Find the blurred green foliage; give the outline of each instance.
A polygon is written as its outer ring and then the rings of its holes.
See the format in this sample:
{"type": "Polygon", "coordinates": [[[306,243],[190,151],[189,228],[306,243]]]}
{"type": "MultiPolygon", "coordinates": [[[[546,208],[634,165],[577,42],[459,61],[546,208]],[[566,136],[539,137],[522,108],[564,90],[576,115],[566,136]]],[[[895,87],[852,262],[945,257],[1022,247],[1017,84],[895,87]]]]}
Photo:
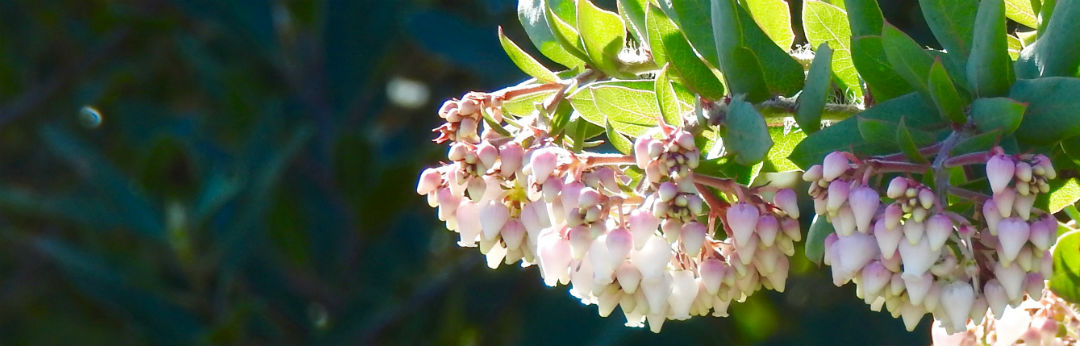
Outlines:
{"type": "MultiPolygon", "coordinates": [[[[443,155],[430,141],[439,99],[511,84],[523,78],[500,50],[495,27],[502,24],[511,38],[525,43],[512,0],[394,1],[364,0],[0,0],[0,256],[0,344],[20,344],[912,344],[927,344],[928,318],[914,334],[886,314],[869,312],[848,287],[834,288],[824,273],[807,262],[796,262],[786,294],[762,293],[732,308],[732,318],[702,318],[666,324],[662,334],[623,327],[623,317],[600,318],[561,289],[543,287],[535,268],[486,270],[477,251],[460,248],[413,189],[417,172],[443,155]],[[417,106],[390,102],[387,85],[391,80],[420,82],[428,94],[417,106]]],[[[887,17],[919,39],[930,37],[913,2],[883,2],[887,17]]]]}

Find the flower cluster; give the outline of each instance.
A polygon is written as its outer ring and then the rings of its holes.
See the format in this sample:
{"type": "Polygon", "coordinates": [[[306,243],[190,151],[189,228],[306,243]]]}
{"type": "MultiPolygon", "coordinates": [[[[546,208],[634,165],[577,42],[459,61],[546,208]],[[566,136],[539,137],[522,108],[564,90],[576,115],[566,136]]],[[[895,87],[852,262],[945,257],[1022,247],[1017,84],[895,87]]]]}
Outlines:
{"type": "Polygon", "coordinates": [[[994,195],[982,204],[981,212],[970,218],[946,209],[941,196],[934,190],[910,178],[899,176],[889,182],[884,198],[867,182],[873,165],[861,162],[849,153],[835,152],[828,155],[822,164],[811,167],[803,176],[811,185],[809,193],[814,199],[816,212],[830,221],[836,231],[825,239],[825,263],[831,265],[834,283],[839,286],[851,281],[856,282],[858,295],[876,311],[884,307],[896,317],[902,317],[907,328],[912,331],[926,313],[932,313],[943,328],[951,333],[964,330],[970,317],[978,325],[988,308],[999,317],[1006,306],[1019,304],[1026,293],[1034,296],[1041,292],[1052,269],[1052,257],[1049,250],[1055,239],[1057,223],[1053,216],[1033,208],[1036,195],[1044,190],[1045,180],[1055,174],[1044,156],[1019,156],[995,155],[986,163],[987,173],[994,195]]]}
{"type": "Polygon", "coordinates": [[[1080,319],[1069,304],[1046,288],[1040,295],[1031,295],[1014,307],[1006,307],[997,319],[987,318],[980,324],[969,322],[966,326],[966,330],[952,334],[948,333],[939,322],[935,322],[932,329],[933,346],[983,345],[1015,345],[1021,343],[1025,345],[1073,345],[1077,343],[1076,335],[1080,328],[1080,319]]]}
{"type": "Polygon", "coordinates": [[[449,100],[439,111],[446,123],[435,129],[437,143],[449,142],[448,161],[439,167],[426,169],[420,177],[416,193],[427,196],[430,206],[438,208],[438,218],[460,235],[459,246],[479,246],[492,268],[520,261],[522,266],[537,264],[546,285],[571,284],[570,293],[586,304],[596,304],[602,317],[621,307],[629,326],[644,326],[646,320],[653,331],[659,331],[666,319],[680,320],[711,313],[725,317],[731,300],[741,301],[762,287],[783,291],[794,244],[801,239],[795,191],[784,189],[759,193],[722,178],[699,176],[694,173],[701,156],[691,133],[665,125],[637,139],[631,156],[573,152],[563,148],[536,120],[522,118],[504,125],[498,114],[499,95],[469,93],[461,100],[449,100]],[[646,173],[638,182],[626,173],[634,164],[646,173]],[[725,193],[726,202],[705,187],[710,185],[725,193]],[[712,234],[718,220],[722,221],[723,234],[718,237],[712,234]]]}

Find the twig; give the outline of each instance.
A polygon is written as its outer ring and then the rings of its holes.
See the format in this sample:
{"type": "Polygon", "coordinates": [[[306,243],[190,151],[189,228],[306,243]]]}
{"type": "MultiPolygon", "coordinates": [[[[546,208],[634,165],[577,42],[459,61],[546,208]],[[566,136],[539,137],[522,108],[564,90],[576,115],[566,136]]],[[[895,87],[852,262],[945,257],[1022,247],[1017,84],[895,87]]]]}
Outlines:
{"type": "MultiPolygon", "coordinates": [[[[793,114],[797,111],[797,103],[795,98],[777,97],[764,101],[754,106],[768,119],[771,117],[787,117],[793,114]]],[[[836,121],[848,118],[864,110],[862,106],[851,104],[826,103],[822,115],[822,120],[827,120],[836,121]]]]}

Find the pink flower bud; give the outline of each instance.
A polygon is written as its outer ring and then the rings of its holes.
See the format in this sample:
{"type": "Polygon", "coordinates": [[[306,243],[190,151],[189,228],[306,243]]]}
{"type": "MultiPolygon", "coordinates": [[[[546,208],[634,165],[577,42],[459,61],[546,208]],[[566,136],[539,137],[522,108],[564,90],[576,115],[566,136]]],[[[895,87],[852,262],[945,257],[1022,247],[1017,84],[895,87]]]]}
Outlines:
{"type": "Polygon", "coordinates": [[[638,268],[641,273],[644,280],[650,280],[662,277],[665,269],[673,256],[672,250],[669,244],[659,237],[653,236],[647,239],[644,246],[639,250],[631,254],[631,260],[638,268]]]}
{"type": "Polygon", "coordinates": [[[1009,301],[1007,293],[1000,283],[995,279],[990,279],[984,286],[983,293],[991,310],[995,317],[999,319],[1003,316],[1006,307],[1009,301]]]}
{"type": "Polygon", "coordinates": [[[784,218],[781,222],[781,229],[784,235],[792,241],[801,241],[801,227],[797,219],[789,218],[784,218]]]}
{"type": "Polygon", "coordinates": [[[419,195],[426,195],[436,190],[442,183],[442,177],[440,172],[432,168],[428,168],[423,171],[418,182],[416,190],[419,195]]]}
{"type": "Polygon", "coordinates": [[[856,226],[854,216],[849,206],[845,206],[836,211],[834,216],[830,218],[836,232],[841,236],[847,236],[854,233],[856,226]]]}
{"type": "Polygon", "coordinates": [[[786,282],[790,268],[790,264],[786,257],[782,256],[778,256],[777,263],[772,273],[766,276],[767,279],[773,290],[781,293],[785,292],[786,282]]]}
{"type": "Polygon", "coordinates": [[[1052,215],[1047,215],[1030,224],[1030,241],[1038,249],[1042,251],[1049,249],[1054,242],[1057,235],[1057,221],[1052,215]]]}
{"type": "Polygon", "coordinates": [[[693,135],[688,132],[682,131],[677,134],[675,138],[675,142],[683,149],[688,151],[692,151],[697,149],[694,139],[693,135]]]}
{"type": "Polygon", "coordinates": [[[822,165],[813,165],[803,173],[802,178],[804,181],[811,182],[815,182],[821,179],[823,174],[823,169],[822,165]]]}
{"type": "Polygon", "coordinates": [[[780,231],[779,223],[774,215],[770,214],[765,214],[760,217],[756,226],[756,232],[762,245],[766,247],[771,247],[776,239],[776,237],[780,231]]]}
{"type": "Polygon", "coordinates": [[[932,250],[936,251],[942,248],[945,243],[953,232],[953,222],[949,217],[943,214],[936,214],[930,217],[926,223],[925,236],[928,237],[929,244],[932,250]]]}
{"type": "Polygon", "coordinates": [[[894,199],[899,198],[905,194],[908,187],[908,183],[906,178],[902,177],[896,177],[891,180],[886,192],[887,197],[894,199]]]}
{"type": "Polygon", "coordinates": [[[1025,278],[1024,289],[1027,294],[1034,300],[1040,300],[1045,285],[1044,282],[1044,276],[1039,273],[1028,273],[1025,278]]]}
{"type": "Polygon", "coordinates": [[[850,187],[850,183],[842,180],[833,180],[828,187],[827,204],[826,209],[830,214],[837,212],[847,201],[849,197],[850,187]]]}
{"type": "Polygon", "coordinates": [[[859,231],[863,233],[870,231],[870,225],[871,221],[875,215],[880,204],[880,197],[874,189],[866,186],[861,186],[850,192],[849,203],[853,212],[856,226],[859,231]]]}
{"type": "Polygon", "coordinates": [[[1026,278],[1026,274],[1023,269],[1016,265],[1012,265],[1006,266],[999,262],[994,267],[994,275],[1005,291],[1008,297],[1010,302],[1018,302],[1024,292],[1023,291],[1024,282],[1026,278]]]}
{"type": "Polygon", "coordinates": [[[494,240],[500,231],[507,222],[509,218],[509,210],[503,203],[492,201],[483,206],[479,215],[483,233],[483,238],[487,240],[494,240]]]}
{"type": "Polygon", "coordinates": [[[632,264],[628,262],[623,262],[616,272],[616,277],[622,290],[628,294],[634,294],[636,291],[641,279],[641,275],[637,268],[632,264]]]}
{"type": "Polygon", "coordinates": [[[902,261],[905,275],[921,275],[927,271],[936,261],[941,252],[931,250],[929,244],[928,240],[924,238],[915,244],[908,242],[900,242],[898,248],[902,261]]]}
{"type": "Polygon", "coordinates": [[[657,195],[661,201],[666,202],[670,201],[675,198],[678,193],[678,188],[674,183],[670,182],[663,182],[657,189],[657,195]]]}
{"type": "Polygon", "coordinates": [[[542,183],[541,189],[543,196],[543,201],[549,203],[553,203],[560,193],[562,193],[563,186],[563,182],[558,179],[550,179],[542,183]]]}
{"type": "Polygon", "coordinates": [[[898,244],[903,236],[903,234],[899,227],[891,229],[891,230],[885,226],[887,222],[879,220],[875,223],[874,232],[874,236],[875,238],[883,258],[888,259],[896,252],[898,244]]]}
{"type": "Polygon", "coordinates": [[[872,261],[863,268],[861,272],[861,281],[859,288],[862,292],[863,298],[868,299],[871,297],[881,296],[885,287],[889,284],[892,274],[880,261],[872,261]]]}
{"type": "Polygon", "coordinates": [[[700,215],[704,212],[703,207],[704,202],[700,196],[695,194],[693,195],[689,195],[686,197],[687,201],[687,207],[690,211],[692,216],[700,215]]]}
{"type": "Polygon", "coordinates": [[[541,271],[545,284],[552,287],[556,285],[564,276],[568,275],[569,268],[572,258],[570,245],[569,241],[558,236],[558,232],[552,229],[541,233],[538,244],[538,254],[541,271]]]}
{"type": "Polygon", "coordinates": [[[578,201],[578,207],[584,209],[590,208],[594,206],[598,205],[602,197],[600,193],[594,189],[589,187],[585,187],[580,191],[578,201]]]}
{"type": "Polygon", "coordinates": [[[1017,194],[1014,188],[1003,188],[1002,191],[994,193],[993,198],[998,208],[999,214],[1004,218],[1010,217],[1015,206],[1015,202],[1017,198],[1017,194]]]}
{"type": "Polygon", "coordinates": [[[488,141],[485,141],[476,147],[476,153],[484,167],[488,168],[492,168],[499,157],[499,153],[497,148],[488,141]]]}
{"type": "Polygon", "coordinates": [[[941,304],[948,318],[951,325],[958,329],[964,328],[972,310],[972,307],[975,302],[975,296],[973,288],[968,282],[962,281],[956,281],[943,287],[941,300],[941,304]]]}
{"type": "Polygon", "coordinates": [[[1015,168],[1015,177],[1019,180],[1026,183],[1032,181],[1032,169],[1031,165],[1026,162],[1021,161],[1016,163],[1015,168]]]}
{"type": "Polygon", "coordinates": [[[472,141],[475,141],[477,136],[478,123],[476,119],[467,117],[465,117],[460,121],[457,136],[461,139],[472,141]]]}
{"type": "Polygon", "coordinates": [[[711,295],[717,294],[727,269],[725,269],[725,264],[719,260],[711,258],[702,262],[698,268],[700,276],[708,293],[711,295]]]}
{"type": "Polygon", "coordinates": [[[661,223],[661,231],[664,236],[665,240],[669,243],[674,243],[679,237],[682,231],[682,224],[680,220],[674,219],[664,219],[661,223]]]}
{"type": "Polygon", "coordinates": [[[625,260],[634,246],[633,238],[630,232],[626,228],[621,227],[611,230],[606,237],[606,245],[613,261],[617,263],[625,260]]]}
{"type": "Polygon", "coordinates": [[[664,146],[662,142],[658,141],[650,141],[648,145],[647,151],[650,158],[654,160],[660,157],[660,156],[664,151],[664,146]]]}
{"type": "Polygon", "coordinates": [[[479,104],[476,100],[470,99],[466,99],[458,102],[458,108],[460,113],[465,116],[470,116],[475,113],[479,112],[479,104]]]}
{"type": "Polygon", "coordinates": [[[745,202],[740,202],[728,208],[725,220],[733,232],[734,237],[737,244],[746,244],[749,240],[755,229],[760,214],[757,208],[745,202]]]}
{"type": "Polygon", "coordinates": [[[925,209],[930,209],[936,204],[937,198],[932,190],[925,188],[919,190],[918,198],[920,205],[925,209]]]}
{"type": "Polygon", "coordinates": [[[500,173],[503,177],[508,177],[518,171],[521,167],[524,155],[524,150],[518,142],[514,141],[510,141],[500,147],[499,151],[501,164],[500,173]]]}
{"type": "Polygon", "coordinates": [[[499,232],[506,246],[506,248],[511,250],[516,249],[521,245],[525,237],[527,231],[519,219],[512,219],[507,221],[500,232],[499,232]]]}
{"type": "Polygon", "coordinates": [[[796,194],[793,190],[784,188],[777,191],[774,197],[774,204],[782,210],[788,216],[793,219],[798,219],[799,215],[799,208],[796,194]]]}
{"type": "Polygon", "coordinates": [[[628,226],[633,236],[635,248],[640,250],[648,238],[654,234],[659,227],[660,221],[648,211],[644,209],[635,209],[630,214],[628,218],[628,226]]]}
{"type": "Polygon", "coordinates": [[[828,214],[827,207],[827,198],[824,196],[816,198],[813,199],[815,214],[820,215],[824,215],[828,214]]]}
{"type": "Polygon", "coordinates": [[[1003,154],[998,154],[990,158],[986,165],[986,172],[987,178],[991,186],[992,191],[996,194],[1004,190],[1012,179],[1015,173],[1016,165],[1012,158],[1003,154]]]}
{"type": "Polygon", "coordinates": [[[831,265],[831,256],[835,251],[834,246],[839,239],[839,236],[834,232],[826,236],[824,243],[824,247],[826,251],[823,259],[823,263],[827,265],[831,265]]]}
{"type": "Polygon", "coordinates": [[[1000,260],[1006,265],[1013,261],[1029,238],[1030,234],[1030,228],[1026,221],[1017,218],[1007,218],[1000,221],[998,225],[998,238],[1001,245],[1001,253],[999,253],[1000,260]]]}
{"type": "Polygon", "coordinates": [[[885,221],[884,226],[890,230],[897,229],[900,225],[900,220],[903,215],[903,211],[899,203],[890,203],[886,208],[883,215],[883,220],[885,221]]]}
{"type": "Polygon", "coordinates": [[[579,226],[573,227],[567,232],[572,252],[572,258],[578,260],[582,259],[587,252],[592,242],[591,230],[588,226],[580,225],[579,226]]]}
{"type": "Polygon", "coordinates": [[[904,235],[908,242],[913,245],[917,243],[922,239],[925,232],[925,225],[923,222],[919,222],[912,220],[908,220],[903,226],[904,235]]]}
{"type": "Polygon", "coordinates": [[[833,256],[832,261],[834,284],[837,286],[841,286],[856,275],[861,273],[862,268],[878,255],[878,249],[873,237],[859,233],[852,233],[851,235],[845,236],[840,236],[833,246],[839,256],[833,256]]]}
{"type": "Polygon", "coordinates": [[[992,199],[985,202],[982,208],[982,212],[983,216],[991,235],[998,236],[998,225],[1002,218],[997,206],[996,202],[992,199]]]}
{"type": "Polygon", "coordinates": [[[843,175],[850,167],[850,162],[843,152],[833,152],[824,157],[822,176],[826,181],[831,181],[843,175]]]}
{"type": "Polygon", "coordinates": [[[906,291],[908,292],[908,296],[912,304],[921,306],[925,297],[927,296],[934,282],[932,274],[928,272],[921,275],[900,275],[905,284],[906,291]]]}
{"type": "Polygon", "coordinates": [[[650,145],[653,140],[649,136],[645,135],[640,137],[635,141],[634,148],[635,161],[638,167],[644,169],[647,167],[652,160],[652,156],[650,155],[649,150],[650,145]]]}
{"type": "Polygon", "coordinates": [[[482,224],[480,218],[482,207],[475,202],[467,201],[462,201],[456,209],[456,218],[458,225],[458,231],[460,234],[459,246],[466,247],[470,247],[475,246],[476,239],[480,234],[482,230],[482,224]]]}
{"type": "Polygon", "coordinates": [[[1027,195],[1021,195],[1017,196],[1014,205],[1014,209],[1019,217],[1022,219],[1027,220],[1029,219],[1036,199],[1036,194],[1029,194],[1027,195]]]}
{"type": "Polygon", "coordinates": [[[558,162],[558,156],[555,151],[549,148],[543,148],[535,151],[530,160],[530,164],[535,181],[540,184],[543,184],[554,171],[558,162]]]}
{"type": "Polygon", "coordinates": [[[683,225],[681,231],[681,238],[686,254],[692,258],[696,257],[700,252],[706,237],[707,230],[705,226],[697,222],[692,221],[683,225]]]}

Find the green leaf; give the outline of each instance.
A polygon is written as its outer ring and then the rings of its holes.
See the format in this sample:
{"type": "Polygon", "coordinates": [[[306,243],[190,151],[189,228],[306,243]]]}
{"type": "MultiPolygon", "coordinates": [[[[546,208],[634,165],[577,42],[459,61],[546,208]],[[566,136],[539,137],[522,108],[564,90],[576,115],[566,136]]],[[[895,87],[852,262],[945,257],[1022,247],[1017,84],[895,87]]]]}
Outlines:
{"type": "Polygon", "coordinates": [[[787,2],[782,0],[746,0],[744,3],[747,9],[756,22],[770,39],[783,49],[789,50],[794,41],[795,36],[792,30],[792,26],[789,7],[787,2]]]}
{"type": "Polygon", "coordinates": [[[1049,211],[1051,213],[1056,213],[1068,206],[1073,204],[1080,199],[1080,186],[1075,178],[1072,178],[1067,181],[1060,187],[1050,192],[1049,211]]]}
{"type": "Polygon", "coordinates": [[[581,40],[580,36],[574,27],[566,22],[555,14],[551,8],[547,8],[546,17],[550,25],[551,32],[556,41],[565,51],[584,62],[591,62],[591,60],[586,52],[581,40]]]}
{"type": "Polygon", "coordinates": [[[947,52],[948,57],[956,62],[959,67],[964,65],[970,52],[975,25],[976,13],[979,6],[979,0],[919,0],[920,6],[929,27],[937,40],[947,52]]]}
{"type": "MultiPolygon", "coordinates": [[[[1011,35],[1006,35],[1008,55],[1012,61],[1017,60],[1023,47],[1022,43],[1018,37],[1011,35]]],[[[1010,76],[1009,79],[1015,79],[1015,76],[1010,76]]],[[[1010,70],[1012,69],[1012,65],[1010,63],[1010,70]]],[[[971,79],[970,74],[968,79],[971,79]]],[[[970,61],[969,64],[970,67],[970,61]]]]}
{"type": "Polygon", "coordinates": [[[718,100],[724,97],[725,91],[723,84],[710,67],[703,62],[687,42],[683,35],[659,8],[651,5],[647,13],[648,21],[647,26],[650,39],[653,44],[653,52],[661,51],[667,64],[681,79],[686,86],[707,99],[718,100]]]}
{"type": "Polygon", "coordinates": [[[1074,303],[1080,303],[1080,231],[1074,230],[1059,237],[1053,251],[1053,260],[1054,266],[1053,273],[1049,279],[1049,287],[1055,294],[1068,301],[1074,303]]]}
{"type": "Polygon", "coordinates": [[[828,43],[830,47],[835,48],[833,56],[831,70],[844,85],[849,90],[853,92],[856,98],[862,98],[862,93],[859,75],[852,60],[851,43],[851,32],[848,22],[847,14],[842,9],[818,0],[808,0],[803,3],[803,24],[807,39],[812,47],[819,47],[823,43],[828,43]]]}
{"type": "Polygon", "coordinates": [[[875,119],[856,116],[858,120],[858,131],[863,140],[870,143],[876,143],[886,145],[893,147],[897,122],[879,119],[875,119]]]}
{"type": "Polygon", "coordinates": [[[919,151],[920,144],[916,142],[916,140],[903,119],[902,118],[897,127],[896,136],[896,140],[900,147],[902,153],[904,153],[912,162],[927,163],[929,162],[919,151]]]}
{"type": "Polygon", "coordinates": [[[715,66],[719,64],[713,31],[712,18],[710,18],[709,5],[708,0],[670,0],[672,10],[678,14],[677,18],[678,26],[680,32],[706,61],[715,66]]]}
{"type": "Polygon", "coordinates": [[[683,123],[682,115],[676,93],[670,82],[668,77],[669,65],[665,65],[658,74],[654,82],[654,88],[659,109],[663,118],[665,123],[672,126],[682,127],[683,123]]]}
{"type": "Polygon", "coordinates": [[[1019,102],[1027,103],[1028,107],[1024,114],[1023,120],[1016,132],[1017,139],[1023,142],[1037,145],[1050,144],[1063,139],[1080,135],[1080,116],[1077,116],[1077,111],[1080,107],[1080,79],[1063,77],[1049,77],[1036,79],[1016,81],[1010,90],[1009,97],[1019,102]]]}
{"type": "Polygon", "coordinates": [[[1005,97],[1000,97],[996,98],[979,98],[972,102],[970,108],[970,113],[977,129],[981,132],[988,132],[996,130],[1000,130],[1000,134],[1007,135],[1013,133],[1020,125],[1027,105],[1005,97]]]}
{"type": "Polygon", "coordinates": [[[544,0],[520,0],[518,3],[518,18],[534,46],[545,56],[557,63],[571,69],[584,65],[584,61],[567,51],[556,39],[552,32],[552,29],[547,18],[547,12],[544,0]]]}
{"type": "Polygon", "coordinates": [[[1080,65],[1080,45],[1076,45],[1080,40],[1080,1],[1062,1],[1052,8],[1053,14],[1050,18],[1045,30],[1040,30],[1038,39],[1033,49],[1033,54],[1026,57],[1022,53],[1021,60],[1027,59],[1033,62],[1040,76],[1046,77],[1051,76],[1076,76],[1080,65]]]}
{"type": "Polygon", "coordinates": [[[543,103],[555,93],[555,91],[552,90],[546,91],[517,96],[502,103],[502,110],[504,114],[509,114],[518,117],[528,116],[537,112],[537,103],[543,103]]]}
{"type": "Polygon", "coordinates": [[[745,9],[738,5],[736,8],[742,28],[743,42],[760,60],[760,66],[769,68],[762,68],[762,73],[771,92],[775,95],[791,96],[798,92],[802,87],[804,80],[804,70],[802,65],[789,54],[787,49],[783,49],[773,43],[745,9]]]}
{"type": "Polygon", "coordinates": [[[929,73],[928,78],[928,87],[930,95],[940,115],[946,119],[956,124],[962,124],[966,123],[966,116],[964,113],[964,107],[968,102],[960,96],[953,84],[940,59],[934,61],[929,73]]]}
{"type": "Polygon", "coordinates": [[[1022,25],[1032,28],[1036,28],[1038,24],[1037,16],[1031,5],[1031,0],[1004,0],[1005,9],[1005,13],[1008,18],[1022,25]]]}
{"type": "Polygon", "coordinates": [[[804,252],[807,258],[812,262],[819,265],[821,264],[825,253],[825,239],[831,234],[835,233],[835,229],[823,215],[815,215],[814,219],[809,229],[806,240],[804,252]]]}
{"type": "Polygon", "coordinates": [[[542,82],[556,82],[560,80],[553,72],[549,70],[505,36],[501,26],[498,29],[498,34],[502,47],[515,65],[524,72],[542,82]]]}
{"type": "Polygon", "coordinates": [[[866,83],[875,100],[879,102],[888,100],[915,91],[893,68],[891,64],[887,59],[881,36],[877,35],[853,37],[852,42],[852,61],[860,76],[866,83]]]}
{"type": "Polygon", "coordinates": [[[628,139],[614,129],[609,119],[605,124],[605,131],[611,145],[618,151],[626,155],[632,154],[633,150],[633,143],[628,139]]]}
{"type": "Polygon", "coordinates": [[[620,70],[619,52],[624,48],[626,30],[625,25],[618,14],[604,10],[596,6],[589,0],[577,0],[577,27],[587,54],[598,69],[610,76],[622,76],[627,75],[620,70]]]}
{"type": "MultiPolygon", "coordinates": [[[[895,123],[903,119],[914,128],[928,132],[937,133],[948,130],[948,123],[943,121],[917,93],[911,93],[880,103],[858,114],[810,135],[797,146],[789,156],[790,160],[804,169],[821,162],[828,153],[840,150],[849,151],[861,156],[885,154],[897,150],[895,144],[885,145],[864,140],[860,133],[860,118],[864,119],[885,120],[895,123]]],[[[896,137],[891,131],[883,136],[891,139],[896,137]]]]}
{"type": "Polygon", "coordinates": [[[794,149],[801,141],[807,137],[806,133],[802,131],[793,131],[785,132],[784,127],[770,127],[769,131],[774,143],[767,156],[767,161],[772,164],[774,170],[779,172],[788,171],[794,171],[800,168],[787,158],[794,149]]]}
{"type": "Polygon", "coordinates": [[[743,100],[742,96],[735,96],[729,105],[727,116],[724,120],[725,132],[723,137],[726,148],[735,155],[735,162],[744,165],[753,165],[763,160],[773,144],[767,125],[761,115],[753,105],[743,100]]]}
{"type": "Polygon", "coordinates": [[[571,103],[584,119],[593,124],[600,126],[605,126],[609,120],[613,128],[620,133],[636,138],[658,125],[661,115],[655,93],[647,88],[651,88],[651,83],[638,83],[645,88],[632,88],[633,84],[614,82],[595,83],[579,90],[569,97],[571,103]]]}
{"type": "Polygon", "coordinates": [[[987,132],[964,138],[957,143],[949,153],[954,156],[980,151],[986,151],[997,145],[1001,141],[1002,135],[1000,130],[996,130],[987,132]]]}
{"type": "Polygon", "coordinates": [[[816,50],[816,55],[809,69],[806,84],[797,101],[797,107],[795,119],[799,126],[808,134],[819,130],[821,123],[821,115],[824,109],[831,83],[831,70],[832,52],[827,43],[821,43],[816,50]]]}
{"type": "Polygon", "coordinates": [[[617,0],[617,6],[618,10],[624,21],[629,24],[629,30],[634,37],[641,43],[647,46],[649,44],[648,37],[646,33],[646,12],[648,4],[648,0],[617,0]]]}
{"type": "Polygon", "coordinates": [[[999,1],[984,1],[979,4],[979,9],[975,24],[976,28],[966,69],[966,74],[970,90],[977,95],[983,97],[999,96],[1005,94],[1015,77],[1012,71],[1012,63],[1009,53],[1009,43],[1004,14],[1003,3],[999,1]]]}
{"type": "Polygon", "coordinates": [[[882,43],[887,59],[901,77],[917,90],[927,90],[927,77],[930,69],[934,62],[934,58],[916,42],[904,33],[890,24],[885,24],[882,34],[882,43]]]}
{"type": "Polygon", "coordinates": [[[712,0],[712,21],[720,68],[732,94],[746,94],[749,102],[761,102],[773,94],[792,95],[802,87],[803,77],[802,66],[783,50],[771,42],[742,7],[738,6],[731,0],[712,0]]]}
{"type": "Polygon", "coordinates": [[[850,30],[853,36],[876,36],[881,34],[884,20],[881,10],[876,0],[845,0],[846,11],[849,15],[850,30]]]}

